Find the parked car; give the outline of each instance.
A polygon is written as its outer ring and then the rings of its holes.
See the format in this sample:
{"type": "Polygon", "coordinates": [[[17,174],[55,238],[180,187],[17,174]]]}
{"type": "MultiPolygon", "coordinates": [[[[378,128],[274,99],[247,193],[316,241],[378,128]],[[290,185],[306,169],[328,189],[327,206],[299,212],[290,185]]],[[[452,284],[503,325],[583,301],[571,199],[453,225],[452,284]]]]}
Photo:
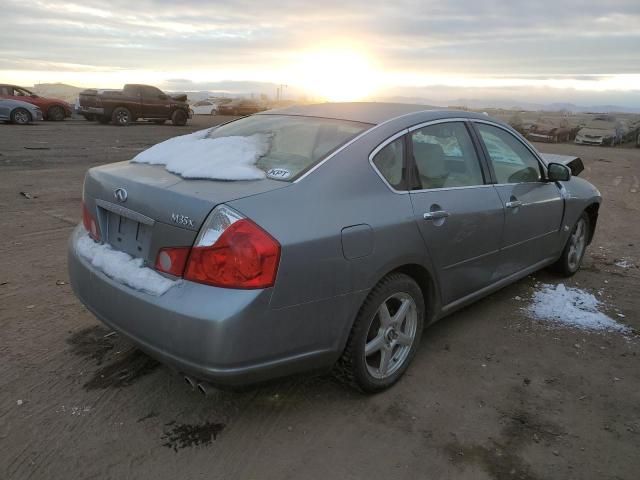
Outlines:
{"type": "Polygon", "coordinates": [[[236,99],[228,103],[224,104],[218,106],[218,114],[222,115],[245,116],[264,111],[267,109],[265,106],[255,101],[247,99],[236,99]]]}
{"type": "Polygon", "coordinates": [[[578,131],[575,140],[575,144],[596,145],[607,145],[612,146],[621,143],[623,135],[623,125],[614,117],[608,116],[598,116],[586,124],[586,126],[578,131]]]}
{"type": "Polygon", "coordinates": [[[194,114],[201,115],[216,115],[217,113],[218,105],[211,100],[202,100],[192,104],[191,108],[194,114]]]}
{"type": "Polygon", "coordinates": [[[0,121],[10,122],[15,124],[22,125],[37,121],[43,120],[42,111],[36,106],[30,103],[17,100],[7,99],[0,99],[0,121]]]}
{"type": "Polygon", "coordinates": [[[459,309],[548,265],[567,277],[576,273],[594,233],[601,197],[596,187],[578,176],[583,166],[578,157],[552,156],[548,160],[512,128],[487,116],[457,111],[423,111],[424,106],[376,103],[327,104],[294,107],[258,114],[159,144],[128,161],[91,168],[84,179],[83,220],[70,237],[68,262],[71,282],[76,295],[98,318],[156,358],[183,372],[188,383],[206,391],[207,385],[242,385],[303,371],[336,368],[341,377],[368,393],[388,388],[404,374],[417,351],[423,328],[459,309]]]}
{"type": "Polygon", "coordinates": [[[574,139],[579,128],[572,128],[566,120],[554,121],[541,119],[532,125],[526,135],[527,139],[534,141],[554,143],[563,142],[568,142],[574,139]]]}
{"type": "Polygon", "coordinates": [[[126,126],[139,119],[150,120],[160,125],[170,119],[174,125],[182,126],[186,124],[191,115],[186,94],[170,96],[155,87],[146,85],[130,84],[124,86],[123,90],[104,90],[90,89],[82,91],[79,96],[80,112],[88,120],[97,120],[101,123],[112,123],[119,126],[126,126]]]}
{"type": "Polygon", "coordinates": [[[72,106],[62,100],[40,96],[25,88],[7,84],[0,84],[0,99],[16,100],[29,103],[34,105],[39,108],[45,120],[57,121],[61,121],[72,115],[72,106]]]}

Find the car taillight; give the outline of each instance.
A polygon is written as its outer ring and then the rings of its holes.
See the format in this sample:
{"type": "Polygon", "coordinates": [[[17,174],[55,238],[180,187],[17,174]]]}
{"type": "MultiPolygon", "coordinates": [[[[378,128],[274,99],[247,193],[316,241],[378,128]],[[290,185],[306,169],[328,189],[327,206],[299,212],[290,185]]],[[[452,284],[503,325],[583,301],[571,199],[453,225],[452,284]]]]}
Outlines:
{"type": "Polygon", "coordinates": [[[89,210],[83,201],[82,206],[82,216],[84,228],[86,229],[92,239],[98,241],[100,240],[100,233],[98,225],[95,217],[91,214],[89,210]]]}
{"type": "Polygon", "coordinates": [[[219,206],[212,212],[203,226],[190,253],[183,278],[192,281],[227,288],[253,289],[271,287],[275,282],[280,256],[280,244],[269,234],[253,222],[226,206],[219,206]]]}
{"type": "Polygon", "coordinates": [[[159,271],[177,276],[183,276],[184,270],[191,248],[189,247],[171,247],[169,248],[162,248],[158,253],[155,265],[155,269],[159,271]]]}

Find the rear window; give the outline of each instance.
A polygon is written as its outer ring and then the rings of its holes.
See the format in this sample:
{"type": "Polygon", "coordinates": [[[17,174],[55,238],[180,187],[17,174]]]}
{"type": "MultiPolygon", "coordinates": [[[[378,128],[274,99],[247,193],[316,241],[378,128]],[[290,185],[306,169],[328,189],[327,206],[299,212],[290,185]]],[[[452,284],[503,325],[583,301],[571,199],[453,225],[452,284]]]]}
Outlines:
{"type": "Polygon", "coordinates": [[[373,125],[341,120],[297,116],[275,115],[256,115],[237,120],[221,126],[208,133],[208,138],[219,138],[233,136],[250,136],[256,134],[264,134],[270,137],[270,150],[256,162],[256,166],[264,171],[269,178],[291,181],[312,167],[328,154],[373,125]]]}

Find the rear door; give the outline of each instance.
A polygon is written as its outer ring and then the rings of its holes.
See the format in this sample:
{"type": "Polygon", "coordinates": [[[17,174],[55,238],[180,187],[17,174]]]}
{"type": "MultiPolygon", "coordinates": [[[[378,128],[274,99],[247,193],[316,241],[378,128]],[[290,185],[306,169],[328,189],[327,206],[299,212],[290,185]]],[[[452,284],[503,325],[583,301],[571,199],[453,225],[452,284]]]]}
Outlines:
{"type": "Polygon", "coordinates": [[[427,249],[438,271],[444,305],[469,295],[492,283],[500,246],[504,217],[503,205],[495,189],[485,180],[488,172],[476,150],[466,121],[453,121],[435,122],[411,129],[406,140],[412,163],[413,189],[410,193],[415,218],[418,224],[427,249]]]}
{"type": "Polygon", "coordinates": [[[559,188],[555,183],[546,181],[544,166],[528,146],[508,130],[497,125],[473,121],[488,159],[488,164],[495,183],[495,187],[505,208],[505,224],[501,256],[497,276],[501,278],[520,271],[537,263],[548,259],[558,253],[558,236],[560,231],[564,209],[564,202],[559,188]]]}

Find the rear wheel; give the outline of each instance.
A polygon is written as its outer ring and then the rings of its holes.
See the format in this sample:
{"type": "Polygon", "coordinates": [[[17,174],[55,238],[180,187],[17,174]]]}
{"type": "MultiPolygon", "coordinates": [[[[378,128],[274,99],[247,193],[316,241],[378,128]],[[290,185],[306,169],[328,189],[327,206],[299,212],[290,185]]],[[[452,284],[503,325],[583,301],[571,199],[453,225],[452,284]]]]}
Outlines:
{"type": "Polygon", "coordinates": [[[51,106],[47,111],[47,119],[51,121],[63,121],[65,117],[65,113],[64,109],[60,106],[51,106]]]}
{"type": "Polygon", "coordinates": [[[127,108],[123,107],[117,107],[112,114],[112,121],[115,125],[122,126],[126,126],[128,125],[133,121],[131,113],[127,108]]]}
{"type": "Polygon", "coordinates": [[[564,276],[573,276],[579,269],[584,256],[589,239],[590,231],[590,220],[587,213],[583,212],[573,228],[561,255],[557,262],[552,267],[552,269],[564,276]]]}
{"type": "Polygon", "coordinates": [[[17,108],[12,111],[10,117],[12,123],[20,125],[24,125],[29,123],[32,121],[32,117],[29,111],[23,108],[17,108]]]}
{"type": "Polygon", "coordinates": [[[424,301],[420,288],[412,278],[403,274],[389,274],[371,291],[360,310],[354,324],[344,352],[337,365],[337,374],[356,387],[366,392],[372,393],[384,390],[396,383],[406,370],[416,353],[424,324],[424,301]]]}
{"type": "Polygon", "coordinates": [[[186,125],[188,118],[187,113],[183,110],[178,110],[174,111],[171,118],[173,125],[179,126],[183,126],[186,125]]]}

